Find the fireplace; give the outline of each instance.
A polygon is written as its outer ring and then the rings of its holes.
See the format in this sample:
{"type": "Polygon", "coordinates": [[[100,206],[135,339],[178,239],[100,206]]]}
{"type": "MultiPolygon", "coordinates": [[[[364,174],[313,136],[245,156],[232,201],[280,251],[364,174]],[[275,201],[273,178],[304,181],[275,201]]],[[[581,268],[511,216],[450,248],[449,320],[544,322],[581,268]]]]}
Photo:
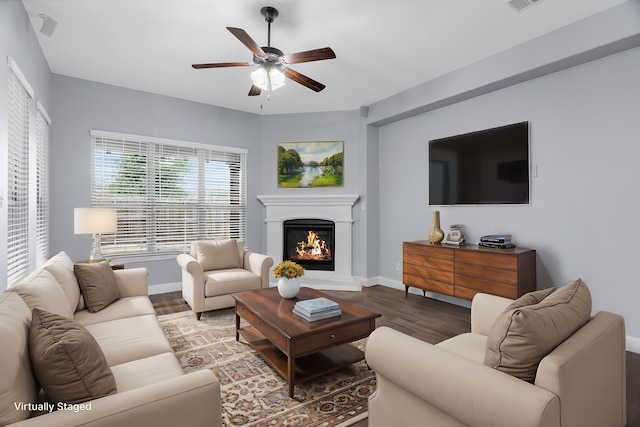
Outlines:
{"type": "MultiPolygon", "coordinates": [[[[359,196],[351,194],[279,194],[277,195],[259,195],[258,198],[265,207],[266,239],[267,248],[265,253],[274,259],[274,266],[283,260],[284,223],[289,220],[305,218],[326,220],[334,223],[334,239],[332,251],[334,266],[333,270],[314,270],[307,267],[304,276],[299,279],[302,286],[307,286],[322,290],[361,290],[361,281],[355,278],[352,271],[353,207],[359,196]]],[[[296,241],[302,241],[308,239],[306,234],[296,241]]]]}
{"type": "Polygon", "coordinates": [[[301,265],[307,270],[313,270],[334,271],[335,267],[334,255],[335,257],[335,246],[334,241],[335,225],[334,221],[319,219],[291,219],[283,222],[283,260],[291,260],[301,265]]]}

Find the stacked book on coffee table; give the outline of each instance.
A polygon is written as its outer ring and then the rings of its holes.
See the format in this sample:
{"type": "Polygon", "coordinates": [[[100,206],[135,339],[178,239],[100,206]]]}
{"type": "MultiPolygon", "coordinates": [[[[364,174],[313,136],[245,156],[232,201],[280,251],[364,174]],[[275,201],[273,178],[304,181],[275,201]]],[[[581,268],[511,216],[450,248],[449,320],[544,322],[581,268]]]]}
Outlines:
{"type": "Polygon", "coordinates": [[[497,248],[502,249],[506,249],[516,247],[512,242],[512,238],[510,234],[498,234],[496,235],[489,235],[481,236],[480,241],[478,245],[482,247],[497,248]]]}
{"type": "Polygon", "coordinates": [[[339,304],[323,297],[307,300],[299,301],[294,305],[293,313],[302,318],[310,322],[312,322],[339,316],[342,314],[339,304]]]}

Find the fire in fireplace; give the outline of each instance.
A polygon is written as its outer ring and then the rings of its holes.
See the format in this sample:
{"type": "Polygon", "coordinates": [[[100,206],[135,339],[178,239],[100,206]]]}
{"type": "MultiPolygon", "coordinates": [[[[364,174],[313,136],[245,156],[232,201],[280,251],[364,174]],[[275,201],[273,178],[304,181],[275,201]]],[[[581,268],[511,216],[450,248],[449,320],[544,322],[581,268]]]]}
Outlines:
{"type": "Polygon", "coordinates": [[[334,239],[335,225],[333,221],[317,219],[296,219],[284,221],[283,226],[284,237],[283,254],[283,259],[293,261],[301,265],[306,269],[313,270],[318,270],[333,271],[335,266],[334,259],[334,239]]]}

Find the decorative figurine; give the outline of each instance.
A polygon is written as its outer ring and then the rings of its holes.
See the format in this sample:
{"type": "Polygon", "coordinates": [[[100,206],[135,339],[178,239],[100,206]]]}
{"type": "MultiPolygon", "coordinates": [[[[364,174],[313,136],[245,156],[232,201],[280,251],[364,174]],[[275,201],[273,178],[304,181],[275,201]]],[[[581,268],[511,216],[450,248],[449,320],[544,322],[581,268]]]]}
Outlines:
{"type": "Polygon", "coordinates": [[[465,238],[463,234],[459,225],[451,225],[445,241],[443,242],[446,244],[456,245],[460,246],[465,244],[465,238]]]}

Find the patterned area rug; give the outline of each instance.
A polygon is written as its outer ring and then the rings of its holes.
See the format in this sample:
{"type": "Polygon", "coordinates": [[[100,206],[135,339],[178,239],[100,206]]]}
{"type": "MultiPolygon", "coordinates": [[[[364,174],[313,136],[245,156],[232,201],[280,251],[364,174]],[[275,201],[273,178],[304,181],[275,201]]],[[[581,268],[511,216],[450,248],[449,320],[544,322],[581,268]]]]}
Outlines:
{"type": "MultiPolygon", "coordinates": [[[[221,384],[223,426],[279,427],[345,427],[367,417],[367,398],[376,388],[375,373],[369,369],[363,360],[349,367],[317,378],[295,387],[294,397],[289,399],[287,383],[256,353],[243,341],[235,342],[235,318],[234,309],[226,309],[204,313],[199,322],[192,311],[159,316],[160,323],[174,350],[185,372],[208,368],[213,370],[221,384]]],[[[351,344],[363,349],[366,340],[361,340],[351,344]]]]}

